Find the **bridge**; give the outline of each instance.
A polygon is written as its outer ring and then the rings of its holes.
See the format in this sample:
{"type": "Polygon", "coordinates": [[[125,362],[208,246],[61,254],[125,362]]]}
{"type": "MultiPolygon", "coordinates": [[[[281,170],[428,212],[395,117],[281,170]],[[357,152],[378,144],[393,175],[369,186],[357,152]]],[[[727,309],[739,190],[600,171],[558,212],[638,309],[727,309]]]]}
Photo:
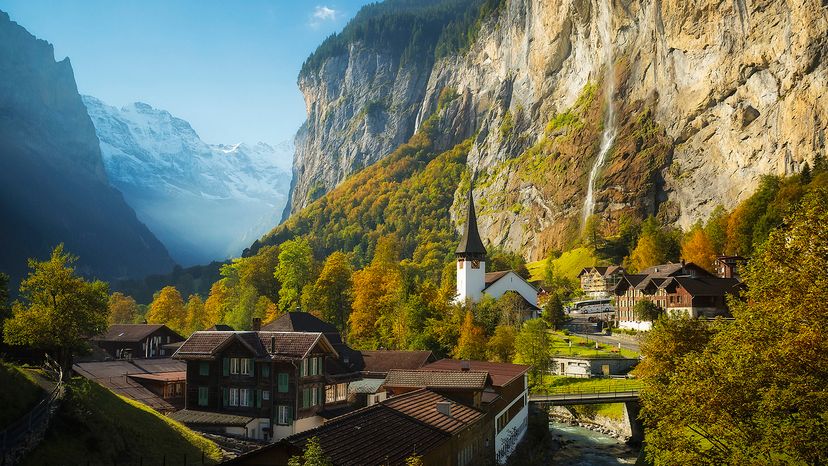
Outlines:
{"type": "Polygon", "coordinates": [[[629,426],[631,434],[630,443],[640,443],[643,439],[643,425],[639,417],[640,410],[639,399],[639,391],[642,386],[638,383],[609,384],[590,387],[574,389],[570,387],[562,386],[536,391],[530,394],[528,403],[537,405],[544,409],[554,406],[599,404],[612,403],[624,403],[624,421],[629,426]]]}

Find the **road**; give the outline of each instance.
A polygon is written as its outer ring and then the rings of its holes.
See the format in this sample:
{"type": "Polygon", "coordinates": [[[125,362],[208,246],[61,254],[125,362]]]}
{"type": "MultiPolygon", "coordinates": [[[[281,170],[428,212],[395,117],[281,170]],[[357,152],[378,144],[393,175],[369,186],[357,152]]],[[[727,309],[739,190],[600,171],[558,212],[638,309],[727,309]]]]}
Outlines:
{"type": "Polygon", "coordinates": [[[583,333],[574,333],[575,335],[591,339],[600,343],[616,346],[620,343],[622,348],[638,352],[640,352],[640,346],[638,342],[620,338],[613,336],[609,336],[601,334],[583,333]]]}

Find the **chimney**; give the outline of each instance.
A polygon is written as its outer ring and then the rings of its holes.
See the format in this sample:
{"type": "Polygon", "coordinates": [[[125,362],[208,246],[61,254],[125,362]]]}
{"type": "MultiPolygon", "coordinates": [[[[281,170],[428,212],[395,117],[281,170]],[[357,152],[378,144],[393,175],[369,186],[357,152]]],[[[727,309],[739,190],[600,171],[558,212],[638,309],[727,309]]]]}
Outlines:
{"type": "Polygon", "coordinates": [[[461,371],[469,371],[470,369],[470,362],[467,360],[462,360],[461,363],[461,371]]]}
{"type": "Polygon", "coordinates": [[[255,317],[252,320],[252,330],[255,331],[260,331],[261,329],[261,318],[255,317]]]}
{"type": "Polygon", "coordinates": [[[451,403],[449,402],[437,402],[436,404],[436,408],[437,412],[441,413],[449,417],[451,417],[451,403]]]}
{"type": "Polygon", "coordinates": [[[276,339],[275,335],[271,335],[270,342],[270,352],[271,354],[275,354],[276,344],[276,339]]]}

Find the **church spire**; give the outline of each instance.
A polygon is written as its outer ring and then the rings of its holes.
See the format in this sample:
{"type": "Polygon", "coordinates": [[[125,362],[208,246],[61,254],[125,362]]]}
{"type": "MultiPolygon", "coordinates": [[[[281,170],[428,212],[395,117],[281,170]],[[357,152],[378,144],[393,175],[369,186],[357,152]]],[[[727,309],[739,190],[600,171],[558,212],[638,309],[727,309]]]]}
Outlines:
{"type": "Polygon", "coordinates": [[[486,254],[486,250],[480,237],[478,229],[473,196],[473,185],[476,177],[474,174],[470,183],[468,195],[468,201],[467,220],[464,227],[464,231],[460,242],[456,250],[456,256],[471,259],[482,260],[486,254]]]}

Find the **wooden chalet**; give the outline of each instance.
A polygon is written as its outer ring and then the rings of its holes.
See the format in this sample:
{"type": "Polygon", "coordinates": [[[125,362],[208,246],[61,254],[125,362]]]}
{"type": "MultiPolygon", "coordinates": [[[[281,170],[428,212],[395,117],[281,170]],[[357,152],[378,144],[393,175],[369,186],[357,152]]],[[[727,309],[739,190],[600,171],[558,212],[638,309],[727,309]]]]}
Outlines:
{"type": "Polygon", "coordinates": [[[183,337],[166,326],[159,324],[116,324],[110,326],[105,333],[96,336],[91,339],[92,343],[104,351],[110,358],[119,359],[150,358],[166,358],[173,354],[164,346],[184,341],[183,337]]]}

